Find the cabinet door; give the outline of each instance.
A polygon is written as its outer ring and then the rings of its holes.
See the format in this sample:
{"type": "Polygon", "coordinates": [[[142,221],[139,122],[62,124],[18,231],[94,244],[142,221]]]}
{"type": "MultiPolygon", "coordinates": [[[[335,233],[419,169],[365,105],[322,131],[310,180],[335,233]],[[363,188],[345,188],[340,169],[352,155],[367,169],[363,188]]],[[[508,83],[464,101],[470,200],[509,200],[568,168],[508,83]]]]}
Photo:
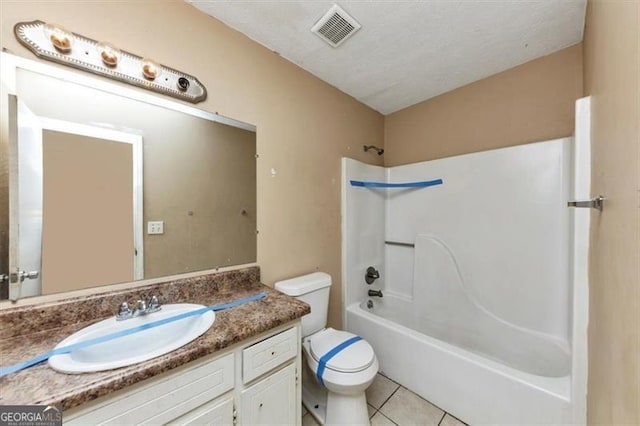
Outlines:
{"type": "Polygon", "coordinates": [[[233,400],[232,395],[224,398],[210,402],[175,420],[170,422],[169,425],[176,426],[217,425],[233,425],[233,400]]]}
{"type": "Polygon", "coordinates": [[[239,418],[240,424],[249,425],[291,425],[296,424],[296,370],[293,363],[242,391],[240,401],[239,418]]]}

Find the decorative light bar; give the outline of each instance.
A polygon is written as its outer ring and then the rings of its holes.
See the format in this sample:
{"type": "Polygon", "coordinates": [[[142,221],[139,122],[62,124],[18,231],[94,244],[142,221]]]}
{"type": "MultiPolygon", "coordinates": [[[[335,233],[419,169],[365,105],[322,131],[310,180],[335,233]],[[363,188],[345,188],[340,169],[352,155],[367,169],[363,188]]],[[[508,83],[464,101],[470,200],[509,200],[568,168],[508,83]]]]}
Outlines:
{"type": "Polygon", "coordinates": [[[37,20],[28,22],[21,22],[15,25],[14,32],[18,40],[38,57],[103,76],[139,87],[193,103],[197,103],[206,99],[207,91],[197,78],[160,64],[149,58],[144,58],[122,50],[110,43],[97,41],[69,31],[60,26],[37,20]]]}

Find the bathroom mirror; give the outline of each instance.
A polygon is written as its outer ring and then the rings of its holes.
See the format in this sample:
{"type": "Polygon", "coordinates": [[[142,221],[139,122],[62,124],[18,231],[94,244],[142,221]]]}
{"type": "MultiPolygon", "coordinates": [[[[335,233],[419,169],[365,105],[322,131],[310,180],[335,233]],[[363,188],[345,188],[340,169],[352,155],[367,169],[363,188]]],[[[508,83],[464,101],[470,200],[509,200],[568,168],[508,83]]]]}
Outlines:
{"type": "Polygon", "coordinates": [[[256,262],[256,127],[181,104],[175,101],[69,71],[2,53],[3,64],[8,57],[16,66],[3,66],[2,78],[10,108],[6,117],[9,137],[4,140],[1,155],[9,160],[0,177],[0,206],[4,219],[0,221],[2,241],[0,276],[4,278],[0,296],[12,299],[204,270],[256,262]]]}

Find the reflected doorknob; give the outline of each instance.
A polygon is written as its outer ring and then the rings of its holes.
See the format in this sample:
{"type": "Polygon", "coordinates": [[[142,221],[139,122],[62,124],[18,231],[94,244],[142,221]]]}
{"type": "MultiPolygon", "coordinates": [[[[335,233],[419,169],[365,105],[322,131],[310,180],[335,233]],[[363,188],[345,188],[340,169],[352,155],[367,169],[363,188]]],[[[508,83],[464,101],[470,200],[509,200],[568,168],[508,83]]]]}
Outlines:
{"type": "Polygon", "coordinates": [[[26,279],[37,279],[39,276],[39,271],[32,271],[28,272],[24,271],[19,271],[16,276],[17,280],[14,280],[14,275],[16,275],[16,274],[12,274],[12,282],[16,282],[18,280],[22,282],[26,279]]]}

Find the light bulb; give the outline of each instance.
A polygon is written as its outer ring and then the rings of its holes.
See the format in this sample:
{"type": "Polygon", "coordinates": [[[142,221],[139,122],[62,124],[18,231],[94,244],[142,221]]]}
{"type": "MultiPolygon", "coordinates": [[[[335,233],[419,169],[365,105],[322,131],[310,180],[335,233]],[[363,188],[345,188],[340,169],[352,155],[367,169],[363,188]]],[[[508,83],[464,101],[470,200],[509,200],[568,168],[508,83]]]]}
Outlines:
{"type": "Polygon", "coordinates": [[[142,72],[145,77],[150,80],[154,80],[159,76],[161,72],[161,68],[160,64],[153,60],[145,57],[142,61],[142,72]]]}
{"type": "Polygon", "coordinates": [[[107,65],[113,67],[117,65],[120,58],[121,54],[120,50],[115,46],[107,42],[101,42],[97,44],[96,48],[103,62],[107,65]]]}
{"type": "Polygon", "coordinates": [[[43,29],[46,38],[50,40],[54,47],[58,50],[64,53],[71,51],[73,37],[72,33],[60,26],[52,23],[48,23],[44,25],[43,29]]]}

